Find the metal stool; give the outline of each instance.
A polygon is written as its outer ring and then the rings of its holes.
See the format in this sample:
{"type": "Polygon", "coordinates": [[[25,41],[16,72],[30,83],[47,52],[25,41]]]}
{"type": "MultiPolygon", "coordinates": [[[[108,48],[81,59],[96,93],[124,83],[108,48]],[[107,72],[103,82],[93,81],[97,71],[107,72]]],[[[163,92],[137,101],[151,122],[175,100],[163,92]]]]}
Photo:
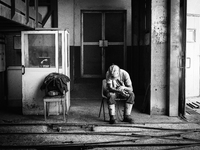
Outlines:
{"type": "Polygon", "coordinates": [[[63,117],[64,123],[66,119],[65,112],[66,108],[66,104],[65,99],[66,99],[66,95],[62,95],[64,96],[56,96],[50,97],[46,96],[43,98],[44,104],[44,117],[46,122],[47,117],[46,119],[47,111],[47,103],[54,102],[58,102],[56,103],[61,102],[62,103],[63,109],[63,117]]]}

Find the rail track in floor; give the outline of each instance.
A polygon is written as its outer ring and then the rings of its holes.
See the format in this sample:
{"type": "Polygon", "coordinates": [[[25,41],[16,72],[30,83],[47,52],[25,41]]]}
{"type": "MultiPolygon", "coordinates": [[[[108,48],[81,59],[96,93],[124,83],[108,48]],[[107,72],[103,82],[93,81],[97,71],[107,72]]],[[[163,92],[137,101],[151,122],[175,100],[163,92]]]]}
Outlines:
{"type": "MultiPolygon", "coordinates": [[[[0,124],[0,148],[3,149],[53,149],[65,148],[82,149],[87,149],[111,147],[141,147],[145,148],[150,147],[169,147],[174,149],[184,147],[200,147],[200,128],[171,128],[170,126],[176,123],[170,123],[164,127],[158,127],[153,124],[146,126],[142,124],[136,124],[132,125],[122,124],[113,125],[105,124],[84,124],[50,123],[20,123],[16,124],[12,123],[13,124],[0,124]]],[[[176,124],[179,126],[183,125],[187,126],[189,124],[183,123],[176,124]]]]}

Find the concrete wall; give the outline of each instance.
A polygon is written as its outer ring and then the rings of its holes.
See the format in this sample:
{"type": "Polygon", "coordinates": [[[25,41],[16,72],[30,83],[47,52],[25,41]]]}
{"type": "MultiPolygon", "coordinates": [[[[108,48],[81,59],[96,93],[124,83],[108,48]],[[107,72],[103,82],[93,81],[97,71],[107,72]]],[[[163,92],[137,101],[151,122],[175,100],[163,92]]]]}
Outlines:
{"type": "Polygon", "coordinates": [[[150,108],[151,114],[165,114],[166,112],[166,102],[167,98],[166,94],[167,88],[167,82],[166,84],[167,74],[167,0],[152,0],[152,13],[151,34],[152,36],[151,41],[151,87],[150,92],[151,90],[150,104],[150,108]]]}
{"type": "Polygon", "coordinates": [[[58,27],[63,29],[67,29],[69,31],[70,35],[70,46],[73,46],[74,44],[74,25],[75,27],[74,22],[74,1],[76,0],[58,0],[58,27]]]}

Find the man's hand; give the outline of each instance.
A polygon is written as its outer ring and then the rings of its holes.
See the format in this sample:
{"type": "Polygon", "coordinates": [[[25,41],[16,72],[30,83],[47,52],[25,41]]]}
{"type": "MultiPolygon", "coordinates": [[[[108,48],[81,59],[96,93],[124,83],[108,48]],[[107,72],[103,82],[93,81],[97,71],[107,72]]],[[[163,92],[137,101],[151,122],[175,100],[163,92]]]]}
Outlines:
{"type": "Polygon", "coordinates": [[[124,91],[126,87],[124,86],[119,86],[117,89],[120,91],[124,91]]]}
{"type": "Polygon", "coordinates": [[[132,86],[122,86],[118,87],[118,90],[121,91],[125,91],[132,92],[133,90],[132,86]]]}
{"type": "Polygon", "coordinates": [[[119,92],[121,95],[125,97],[129,97],[130,94],[129,93],[126,89],[128,88],[124,86],[119,86],[121,87],[118,87],[119,92]]]}

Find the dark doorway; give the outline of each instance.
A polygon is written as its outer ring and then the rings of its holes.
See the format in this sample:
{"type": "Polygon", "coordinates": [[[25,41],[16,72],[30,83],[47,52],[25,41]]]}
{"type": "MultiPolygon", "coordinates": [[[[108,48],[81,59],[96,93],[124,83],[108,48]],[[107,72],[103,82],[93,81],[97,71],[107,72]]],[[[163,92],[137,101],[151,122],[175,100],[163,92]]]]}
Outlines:
{"type": "Polygon", "coordinates": [[[125,64],[126,56],[126,38],[125,33],[126,15],[125,11],[82,11],[82,33],[81,37],[82,41],[81,50],[81,77],[85,78],[86,77],[92,78],[97,77],[103,77],[106,71],[110,65],[114,63],[118,65],[122,68],[126,68],[126,62],[125,64]]]}

